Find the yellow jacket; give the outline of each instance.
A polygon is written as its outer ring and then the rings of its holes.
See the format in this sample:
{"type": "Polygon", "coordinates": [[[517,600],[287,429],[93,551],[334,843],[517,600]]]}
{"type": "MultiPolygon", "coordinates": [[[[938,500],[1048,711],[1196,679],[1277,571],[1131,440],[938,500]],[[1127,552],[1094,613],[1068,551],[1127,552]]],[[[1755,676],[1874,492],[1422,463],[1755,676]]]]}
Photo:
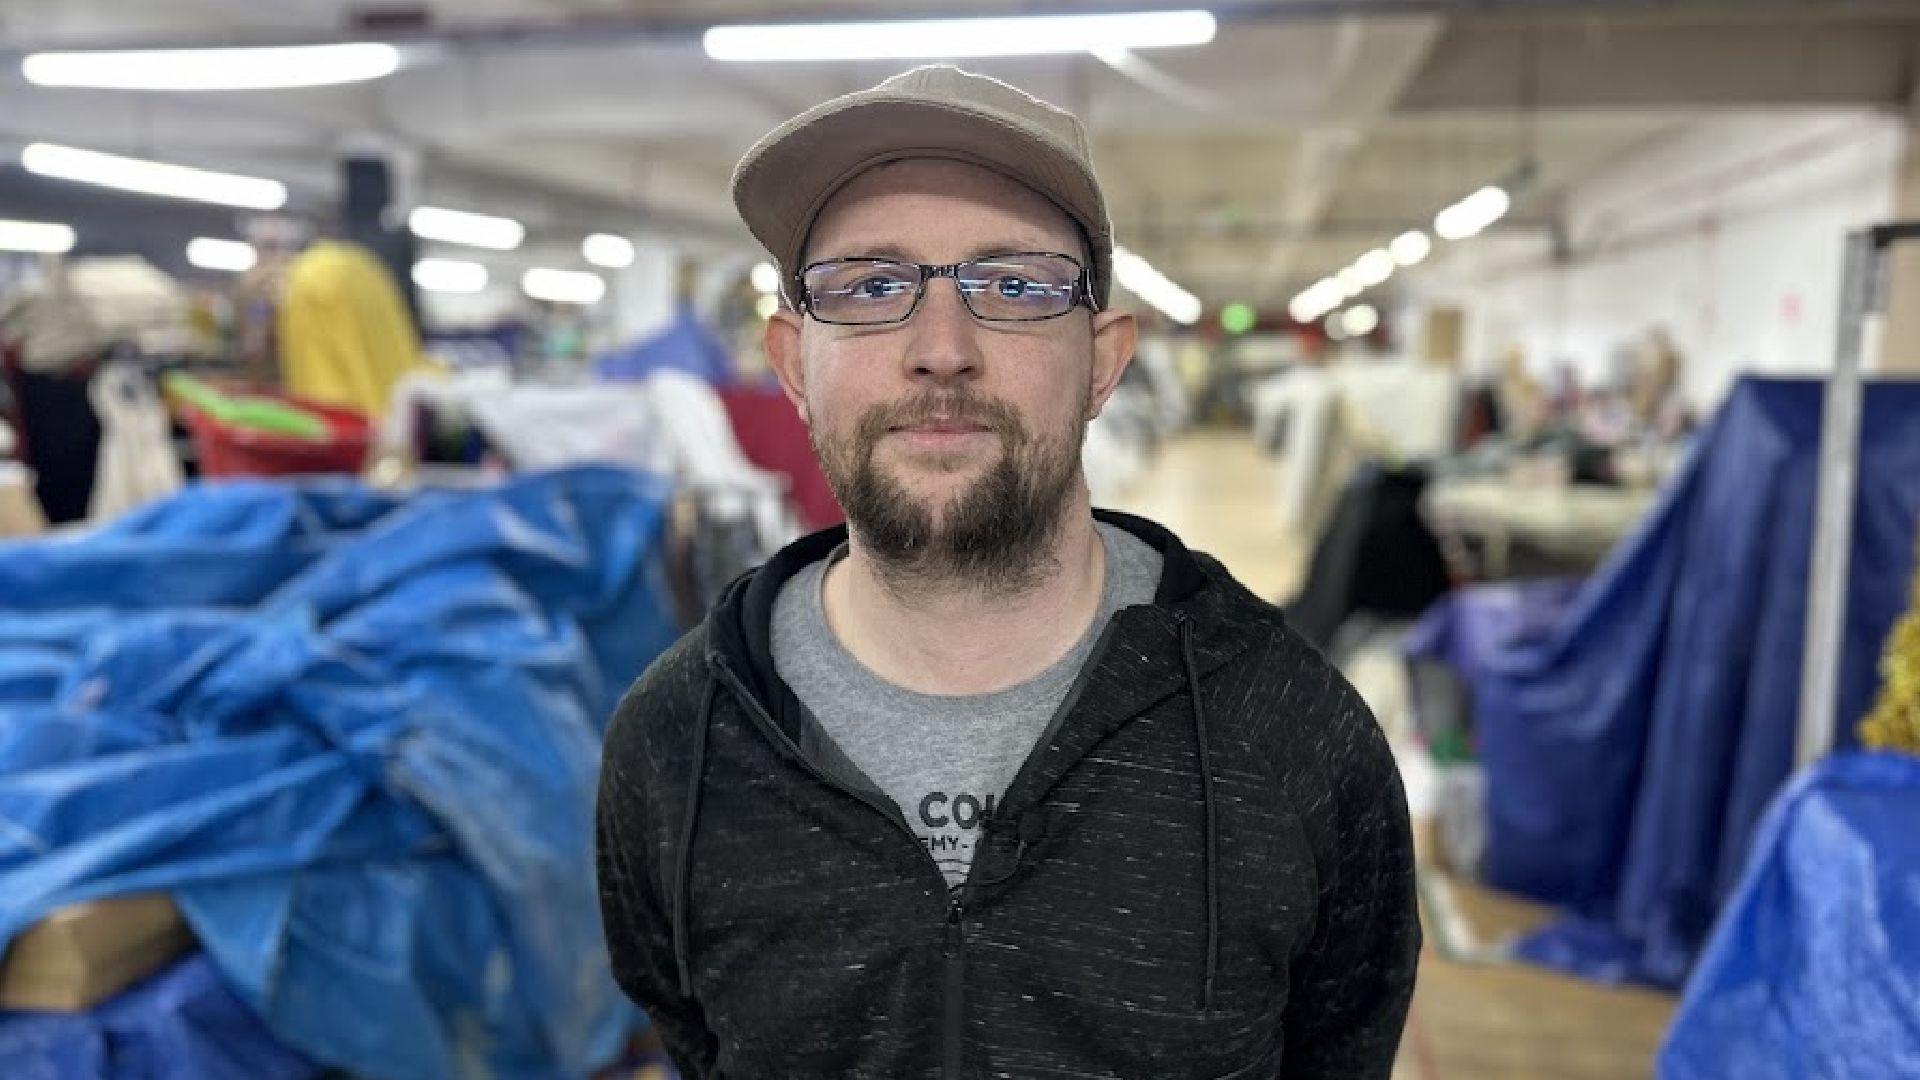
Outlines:
{"type": "Polygon", "coordinates": [[[353,408],[377,420],[387,408],[394,384],[404,374],[422,363],[419,340],[401,293],[383,264],[368,249],[347,242],[321,241],[299,256],[288,268],[278,322],[281,369],[288,392],[323,403],[353,408]]]}

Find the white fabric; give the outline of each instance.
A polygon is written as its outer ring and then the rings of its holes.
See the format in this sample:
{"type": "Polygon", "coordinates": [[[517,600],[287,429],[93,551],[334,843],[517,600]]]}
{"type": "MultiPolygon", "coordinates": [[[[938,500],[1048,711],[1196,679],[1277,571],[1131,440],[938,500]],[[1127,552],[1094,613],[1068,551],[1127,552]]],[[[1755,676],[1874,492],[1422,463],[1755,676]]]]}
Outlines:
{"type": "Polygon", "coordinates": [[[1282,514],[1303,540],[1313,540],[1358,457],[1376,454],[1398,462],[1428,460],[1452,452],[1460,389],[1456,374],[1424,363],[1375,360],[1338,363],[1326,368],[1296,368],[1262,383],[1249,395],[1257,444],[1273,446],[1284,423],[1284,437],[1277,480],[1277,496],[1282,514]]]}
{"type": "Polygon", "coordinates": [[[67,273],[73,289],[82,297],[109,341],[134,345],[146,356],[205,355],[209,345],[192,327],[188,294],[178,282],[138,256],[88,258],[73,261],[67,273]]]}
{"type": "Polygon", "coordinates": [[[88,394],[102,430],[95,480],[90,498],[88,518],[93,522],[103,522],[176,490],[183,484],[183,470],[173,447],[168,412],[147,375],[134,364],[114,363],[104,366],[89,383],[88,394]]]}
{"type": "Polygon", "coordinates": [[[668,476],[700,492],[709,511],[724,519],[750,519],[769,551],[795,536],[798,528],[784,504],[785,478],[752,465],[740,448],[721,399],[706,382],[681,372],[659,372],[639,382],[552,386],[517,386],[504,383],[497,373],[472,374],[441,380],[410,378],[399,385],[380,438],[381,446],[395,450],[412,444],[412,402],[421,401],[466,415],[519,471],[532,471],[588,463],[616,464],[668,476]]]}
{"type": "Polygon", "coordinates": [[[0,340],[20,345],[22,367],[33,372],[57,373],[123,344],[150,356],[196,356],[208,354],[211,344],[192,329],[187,292],[172,278],[138,256],[78,259],[52,269],[45,280],[12,296],[0,310],[0,340]]]}
{"type": "Polygon", "coordinates": [[[22,369],[39,374],[57,374],[103,353],[112,343],[103,328],[96,323],[86,302],[73,290],[64,274],[57,274],[38,284],[17,291],[0,303],[0,344],[18,347],[22,369]]]}

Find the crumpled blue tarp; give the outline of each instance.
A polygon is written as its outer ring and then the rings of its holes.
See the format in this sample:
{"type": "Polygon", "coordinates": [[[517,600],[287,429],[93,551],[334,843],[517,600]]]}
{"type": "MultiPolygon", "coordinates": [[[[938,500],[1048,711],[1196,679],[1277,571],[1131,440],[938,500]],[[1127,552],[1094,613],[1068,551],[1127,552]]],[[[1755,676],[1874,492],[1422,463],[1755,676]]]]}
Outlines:
{"type": "MultiPolygon", "coordinates": [[[[1740,379],[1655,507],[1578,594],[1557,626],[1496,647],[1470,679],[1479,749],[1487,776],[1488,845],[1483,870],[1490,884],[1566,907],[1572,917],[1521,942],[1521,956],[1598,978],[1679,985],[1739,873],[1759,814],[1791,770],[1823,383],[1806,379],[1740,379]]],[[[1908,592],[1920,489],[1920,384],[1888,382],[1867,385],[1838,713],[1840,745],[1846,746],[1875,686],[1878,651],[1908,592]]]]}
{"type": "Polygon", "coordinates": [[[692,306],[682,304],[667,327],[639,342],[608,352],[596,361],[595,369],[600,378],[608,380],[639,380],[660,371],[679,371],[698,377],[713,385],[731,382],[734,377],[733,355],[721,338],[702,321],[692,306]]]}
{"type": "Polygon", "coordinates": [[[1920,1076],[1920,826],[1920,758],[1890,753],[1846,753],[1827,759],[1794,780],[1767,812],[1754,840],[1752,857],[1694,971],[1658,1059],[1658,1075],[1668,1080],[1701,1078],[1895,1080],[1920,1076]]]}
{"type": "Polygon", "coordinates": [[[251,1009],[234,994],[217,968],[202,954],[195,953],[89,1010],[77,1013],[0,1012],[0,1057],[8,1080],[304,1080],[320,1073],[320,1066],[274,1039],[251,1009]]]}
{"type": "Polygon", "coordinates": [[[1401,655],[1409,659],[1426,659],[1446,664],[1463,682],[1476,685],[1518,648],[1550,637],[1560,628],[1570,604],[1577,599],[1582,583],[1578,580],[1546,579],[1480,584],[1455,589],[1427,609],[1400,640],[1401,655]]]}
{"type": "Polygon", "coordinates": [[[325,1063],[374,1077],[578,1076],[612,1058],[634,1018],[607,971],[593,886],[591,817],[601,729],[620,693],[676,635],[659,556],[670,489],[663,480],[612,468],[583,468],[526,477],[491,492],[423,494],[402,502],[345,484],[198,486],[104,534],[0,547],[0,807],[0,944],[48,910],[83,899],[148,891],[170,891],[212,959],[279,1038],[325,1063]]]}

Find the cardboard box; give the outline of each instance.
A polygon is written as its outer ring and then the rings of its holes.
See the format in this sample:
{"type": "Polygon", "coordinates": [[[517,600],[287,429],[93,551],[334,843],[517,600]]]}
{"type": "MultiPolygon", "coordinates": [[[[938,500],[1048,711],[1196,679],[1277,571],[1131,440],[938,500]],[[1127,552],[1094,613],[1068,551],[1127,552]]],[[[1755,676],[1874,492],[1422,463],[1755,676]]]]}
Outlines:
{"type": "Polygon", "coordinates": [[[170,898],[159,893],[74,904],[45,917],[15,938],[0,962],[0,1009],[77,1012],[87,1009],[164,967],[170,961],[194,947],[194,938],[170,898]]]}
{"type": "Polygon", "coordinates": [[[45,531],[47,524],[34,491],[34,479],[31,471],[16,463],[0,461],[0,539],[36,535],[45,531]]]}

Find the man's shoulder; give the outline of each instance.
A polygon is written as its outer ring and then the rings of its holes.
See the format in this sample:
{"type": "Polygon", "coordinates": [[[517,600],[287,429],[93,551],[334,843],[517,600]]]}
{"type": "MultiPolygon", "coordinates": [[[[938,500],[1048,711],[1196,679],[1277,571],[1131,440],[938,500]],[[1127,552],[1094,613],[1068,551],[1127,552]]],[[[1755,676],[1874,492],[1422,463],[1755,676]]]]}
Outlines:
{"type": "Polygon", "coordinates": [[[1196,555],[1226,594],[1214,615],[1226,632],[1238,638],[1239,650],[1227,666],[1229,674],[1244,691],[1235,696],[1241,704],[1234,717],[1255,750],[1271,769],[1292,772],[1308,761],[1322,774],[1358,769],[1369,772],[1379,769],[1388,754],[1384,737],[1370,708],[1345,675],[1312,643],[1288,623],[1281,609],[1246,590],[1208,555],[1196,555]]]}
{"type": "Polygon", "coordinates": [[[712,677],[707,665],[709,626],[705,621],[682,636],[654,660],[624,694],[608,725],[605,752],[609,757],[634,754],[673,737],[691,724],[712,677]]]}

